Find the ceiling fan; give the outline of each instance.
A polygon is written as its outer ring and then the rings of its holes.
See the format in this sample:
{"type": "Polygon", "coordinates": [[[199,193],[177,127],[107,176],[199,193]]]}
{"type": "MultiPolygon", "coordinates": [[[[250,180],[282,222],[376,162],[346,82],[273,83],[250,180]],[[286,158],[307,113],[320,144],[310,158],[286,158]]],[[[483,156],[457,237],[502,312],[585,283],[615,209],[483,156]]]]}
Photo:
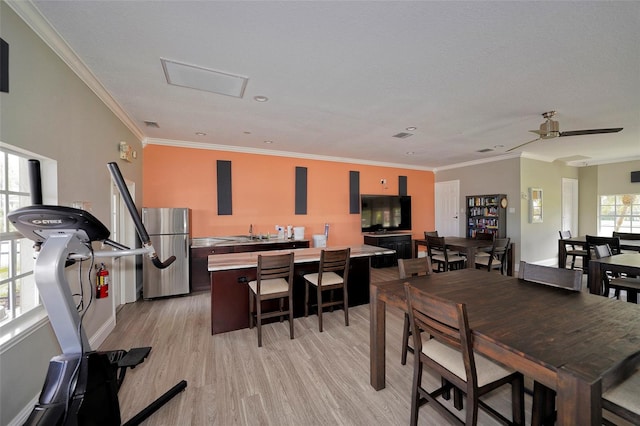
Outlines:
{"type": "Polygon", "coordinates": [[[539,130],[530,130],[530,132],[538,134],[540,136],[533,140],[529,141],[507,150],[506,152],[509,152],[541,139],[551,139],[557,137],[573,136],[610,133],[615,133],[619,132],[624,128],[615,128],[593,129],[580,130],[560,132],[559,127],[559,122],[552,119],[556,112],[554,111],[549,111],[542,114],[546,121],[540,125],[539,130]]]}

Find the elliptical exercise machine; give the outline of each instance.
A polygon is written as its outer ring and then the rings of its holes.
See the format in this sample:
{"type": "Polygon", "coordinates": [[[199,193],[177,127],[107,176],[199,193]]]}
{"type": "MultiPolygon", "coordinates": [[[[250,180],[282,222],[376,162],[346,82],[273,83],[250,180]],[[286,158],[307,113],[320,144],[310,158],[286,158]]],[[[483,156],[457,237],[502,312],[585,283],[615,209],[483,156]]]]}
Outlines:
{"type": "MultiPolygon", "coordinates": [[[[162,269],[171,265],[175,259],[173,255],[163,263],[158,257],[126,186],[117,164],[112,162],[107,165],[112,178],[121,194],[135,225],[143,247],[134,250],[108,239],[110,232],[102,223],[87,211],[70,207],[42,205],[40,168],[38,160],[29,160],[29,170],[32,189],[32,206],[20,208],[6,215],[10,221],[23,236],[35,241],[37,257],[34,269],[34,278],[55,334],[63,353],[51,359],[45,381],[38,402],[24,425],[59,425],[71,426],[80,425],[121,425],[121,419],[118,394],[128,368],[133,368],[144,361],[152,347],[148,347],[102,352],[92,351],[65,275],[64,268],[77,262],[100,257],[118,257],[132,255],[148,255],[154,266],[162,269]],[[115,249],[94,251],[91,242],[101,242],[115,249]]],[[[128,426],[138,425],[187,387],[187,382],[182,380],[124,424],[128,426]]]]}

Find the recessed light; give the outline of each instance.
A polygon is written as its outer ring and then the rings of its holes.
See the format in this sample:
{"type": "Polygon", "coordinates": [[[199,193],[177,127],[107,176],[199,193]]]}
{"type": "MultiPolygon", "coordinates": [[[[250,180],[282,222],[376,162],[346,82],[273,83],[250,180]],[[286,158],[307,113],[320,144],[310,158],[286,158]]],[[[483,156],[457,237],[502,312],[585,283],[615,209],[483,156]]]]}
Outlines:
{"type": "Polygon", "coordinates": [[[413,155],[416,153],[412,151],[408,151],[410,152],[406,152],[406,155],[413,155]]]}
{"type": "Polygon", "coordinates": [[[196,132],[195,134],[198,136],[206,136],[207,134],[203,132],[196,132]]]}
{"type": "Polygon", "coordinates": [[[254,100],[258,102],[267,102],[269,100],[266,96],[258,95],[259,96],[254,96],[254,100]]]}
{"type": "Polygon", "coordinates": [[[417,127],[411,126],[409,127],[407,127],[406,130],[409,131],[413,131],[417,129],[417,127]]]}
{"type": "Polygon", "coordinates": [[[249,131],[244,131],[243,133],[248,135],[252,133],[249,131]]]}
{"type": "Polygon", "coordinates": [[[264,143],[267,144],[271,144],[274,142],[270,140],[265,140],[264,143]]]}
{"type": "Polygon", "coordinates": [[[144,121],[144,122],[147,127],[155,128],[159,128],[159,126],[157,122],[153,121],[144,121]]]}
{"type": "Polygon", "coordinates": [[[505,146],[501,144],[497,145],[496,145],[493,147],[497,149],[498,148],[502,148],[505,146]]]}

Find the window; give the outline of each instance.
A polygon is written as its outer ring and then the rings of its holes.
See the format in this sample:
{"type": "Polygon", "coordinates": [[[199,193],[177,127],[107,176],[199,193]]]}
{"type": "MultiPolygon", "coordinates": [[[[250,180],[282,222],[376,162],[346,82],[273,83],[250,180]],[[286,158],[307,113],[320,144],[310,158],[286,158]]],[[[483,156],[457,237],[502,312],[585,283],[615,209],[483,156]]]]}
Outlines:
{"type": "Polygon", "coordinates": [[[604,235],[611,236],[613,231],[620,232],[630,232],[640,233],[640,194],[621,194],[617,195],[604,195],[600,196],[599,224],[599,235],[604,235]]]}
{"type": "Polygon", "coordinates": [[[0,145],[0,312],[0,327],[4,326],[21,316],[41,305],[33,274],[34,262],[33,241],[25,238],[16,230],[6,217],[7,213],[24,206],[31,205],[29,175],[27,161],[29,157],[23,154],[7,149],[5,145],[0,145]]]}

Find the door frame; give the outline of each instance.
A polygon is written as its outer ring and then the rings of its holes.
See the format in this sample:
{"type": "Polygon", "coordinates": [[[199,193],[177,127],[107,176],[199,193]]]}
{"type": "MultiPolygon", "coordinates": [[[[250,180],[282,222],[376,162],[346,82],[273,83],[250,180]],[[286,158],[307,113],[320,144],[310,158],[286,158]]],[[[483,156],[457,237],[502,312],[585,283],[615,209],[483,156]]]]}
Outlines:
{"type": "Polygon", "coordinates": [[[566,178],[562,177],[561,198],[561,230],[565,231],[569,229],[574,237],[579,235],[579,219],[578,215],[579,209],[579,180],[572,178],[566,178]],[[570,224],[567,227],[566,224],[570,224]]]}
{"type": "MultiPolygon", "coordinates": [[[[121,305],[134,302],[137,300],[136,258],[139,256],[122,256],[124,257],[115,258],[112,263],[112,275],[113,297],[114,312],[121,305]]],[[[133,221],[116,184],[111,184],[111,227],[114,240],[130,248],[134,248],[138,245],[138,241],[133,221]]],[[[135,182],[125,179],[125,183],[132,198],[135,199],[135,191],[136,187],[135,182]]]]}

